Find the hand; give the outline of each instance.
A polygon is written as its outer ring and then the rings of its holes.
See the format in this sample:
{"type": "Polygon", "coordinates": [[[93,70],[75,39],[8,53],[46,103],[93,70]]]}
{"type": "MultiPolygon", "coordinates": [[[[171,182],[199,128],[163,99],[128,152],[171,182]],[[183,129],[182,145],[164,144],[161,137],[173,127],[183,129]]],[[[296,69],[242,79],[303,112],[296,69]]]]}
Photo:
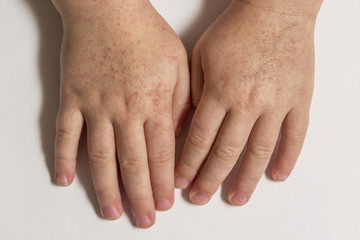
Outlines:
{"type": "Polygon", "coordinates": [[[239,1],[233,1],[229,7],[200,39],[193,52],[191,68],[191,81],[193,104],[197,107],[183,151],[175,172],[177,187],[186,188],[192,184],[189,195],[192,202],[202,205],[207,203],[235,165],[246,144],[246,152],[237,175],[228,194],[229,201],[236,206],[247,203],[264,172],[272,156],[281,130],[281,138],[272,171],[272,175],[275,180],[282,181],[288,177],[294,166],[303,144],[309,120],[309,111],[313,90],[314,66],[314,53],[313,36],[315,16],[292,16],[270,11],[239,1]]]}
{"type": "MultiPolygon", "coordinates": [[[[179,132],[185,115],[190,106],[190,90],[189,73],[186,52],[181,42],[174,32],[155,10],[148,1],[134,1],[131,9],[124,10],[114,6],[104,7],[109,1],[100,4],[104,9],[99,10],[96,16],[85,16],[84,11],[78,11],[79,15],[73,17],[63,12],[64,34],[61,63],[61,102],[57,122],[55,167],[57,182],[61,185],[69,185],[74,179],[78,143],[84,122],[86,123],[91,173],[102,214],[106,219],[117,219],[123,211],[118,182],[117,159],[119,164],[121,175],[128,199],[137,225],[143,228],[149,227],[155,222],[155,210],[168,210],[174,203],[174,162],[175,128],[179,132]]],[[[59,1],[56,6],[60,9],[63,2],[59,1]]]]}

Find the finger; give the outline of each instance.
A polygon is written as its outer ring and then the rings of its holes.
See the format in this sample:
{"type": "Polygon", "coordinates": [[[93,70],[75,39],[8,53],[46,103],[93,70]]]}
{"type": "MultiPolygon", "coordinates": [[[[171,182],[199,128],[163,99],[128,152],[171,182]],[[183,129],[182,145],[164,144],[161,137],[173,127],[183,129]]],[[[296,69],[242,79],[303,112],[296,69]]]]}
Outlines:
{"type": "Polygon", "coordinates": [[[309,109],[296,109],[289,112],[284,121],[282,126],[280,143],[273,166],[272,171],[272,175],[274,180],[281,181],[285,181],[288,177],[292,171],[300,154],[305,138],[309,122],[309,109]]]}
{"type": "Polygon", "coordinates": [[[145,127],[146,144],[148,153],[150,174],[151,182],[156,209],[164,211],[170,209],[174,202],[174,167],[175,145],[175,139],[171,123],[170,113],[168,119],[154,120],[148,120],[145,124],[144,129],[145,127]]]}
{"type": "Polygon", "coordinates": [[[176,136],[180,135],[187,114],[191,107],[190,96],[190,83],[189,68],[186,53],[179,65],[179,74],[173,97],[173,124],[175,131],[176,136]]]}
{"type": "Polygon", "coordinates": [[[152,189],[151,187],[149,170],[143,124],[138,122],[129,120],[128,122],[123,122],[123,125],[115,127],[118,156],[123,183],[127,194],[136,224],[142,228],[149,228],[155,221],[155,210],[152,189]]]}
{"type": "Polygon", "coordinates": [[[183,151],[175,170],[175,185],[180,188],[184,189],[188,187],[189,183],[191,183],[195,177],[202,163],[208,154],[219,130],[226,113],[226,110],[217,101],[212,98],[203,96],[198,108],[196,111],[190,127],[189,133],[185,143],[183,151]]]}
{"type": "Polygon", "coordinates": [[[202,67],[201,58],[199,48],[195,47],[195,48],[192,55],[191,62],[191,95],[193,106],[197,107],[200,101],[203,90],[204,82],[204,75],[202,67]]]}
{"type": "Polygon", "coordinates": [[[196,180],[190,192],[190,198],[194,203],[202,205],[207,203],[227,176],[236,163],[246,143],[252,127],[256,120],[255,116],[249,116],[248,114],[229,112],[226,117],[220,131],[215,143],[207,160],[196,180]]]}
{"type": "Polygon", "coordinates": [[[73,181],[75,174],[77,152],[80,138],[84,122],[83,116],[79,110],[74,108],[66,107],[60,107],[58,114],[56,128],[55,153],[55,174],[57,183],[62,186],[67,186],[73,181]]]}
{"type": "Polygon", "coordinates": [[[229,201],[235,205],[244,205],[249,199],[262,176],[269,162],[275,147],[283,118],[276,118],[264,115],[258,119],[253,128],[250,135],[246,152],[238,173],[236,178],[229,192],[229,201]]]}
{"type": "Polygon", "coordinates": [[[114,131],[110,121],[103,119],[88,118],[87,119],[87,133],[89,160],[93,181],[99,204],[103,217],[107,219],[112,220],[119,218],[123,211],[119,187],[118,180],[118,176],[116,160],[116,153],[114,131]]]}

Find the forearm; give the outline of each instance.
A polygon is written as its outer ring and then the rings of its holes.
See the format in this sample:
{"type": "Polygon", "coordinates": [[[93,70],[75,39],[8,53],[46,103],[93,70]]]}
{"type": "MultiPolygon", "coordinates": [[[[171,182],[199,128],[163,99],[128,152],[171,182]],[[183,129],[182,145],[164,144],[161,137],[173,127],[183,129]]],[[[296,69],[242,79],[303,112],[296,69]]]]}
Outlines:
{"type": "Polygon", "coordinates": [[[118,13],[124,12],[150,1],[146,0],[91,0],[93,1],[85,0],[51,0],[63,18],[64,17],[68,17],[87,18],[105,16],[115,11],[118,13]]]}
{"type": "Polygon", "coordinates": [[[267,10],[287,15],[291,15],[296,16],[296,15],[303,16],[316,17],[324,0],[233,0],[241,2],[267,10]]]}

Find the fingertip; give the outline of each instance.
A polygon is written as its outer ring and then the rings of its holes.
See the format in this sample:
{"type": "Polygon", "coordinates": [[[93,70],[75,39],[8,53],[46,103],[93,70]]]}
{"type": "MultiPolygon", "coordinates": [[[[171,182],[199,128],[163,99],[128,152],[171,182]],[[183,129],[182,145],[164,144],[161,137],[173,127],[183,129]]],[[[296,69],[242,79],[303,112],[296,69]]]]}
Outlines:
{"type": "Polygon", "coordinates": [[[56,177],[56,181],[59,186],[67,186],[69,185],[69,181],[67,176],[63,174],[60,174],[56,177]]]}
{"type": "Polygon", "coordinates": [[[108,220],[114,220],[118,219],[122,216],[123,212],[124,211],[120,208],[113,206],[107,206],[102,208],[102,214],[103,218],[107,219],[108,220]]]}
{"type": "Polygon", "coordinates": [[[189,193],[189,197],[191,201],[192,202],[197,205],[198,205],[202,206],[207,204],[210,201],[211,197],[210,195],[194,191],[192,191],[189,193]]]}
{"type": "Polygon", "coordinates": [[[287,180],[289,176],[289,173],[285,171],[281,171],[282,170],[278,171],[273,171],[272,175],[273,179],[274,180],[279,182],[283,182],[287,180]]]}
{"type": "Polygon", "coordinates": [[[149,227],[153,226],[156,220],[155,212],[153,212],[149,215],[138,215],[133,212],[133,218],[135,223],[137,227],[144,229],[151,228],[149,227]]]}
{"type": "MultiPolygon", "coordinates": [[[[55,170],[55,180],[57,185],[65,187],[71,185],[74,179],[75,175],[75,169],[71,169],[67,168],[68,169],[63,169],[63,167],[57,166],[55,170]]],[[[59,163],[59,161],[55,161],[58,163],[59,163]]]]}
{"type": "Polygon", "coordinates": [[[247,204],[249,200],[249,198],[247,194],[243,193],[232,193],[234,194],[229,194],[228,199],[231,204],[235,206],[243,206],[247,204]]]}
{"type": "Polygon", "coordinates": [[[182,177],[176,177],[175,180],[175,187],[181,189],[185,190],[186,189],[189,187],[189,181],[186,179],[182,177]]]}
{"type": "Polygon", "coordinates": [[[155,206],[156,210],[161,211],[165,211],[170,210],[173,206],[173,202],[172,202],[168,200],[164,199],[165,200],[156,200],[155,202],[155,206]]]}

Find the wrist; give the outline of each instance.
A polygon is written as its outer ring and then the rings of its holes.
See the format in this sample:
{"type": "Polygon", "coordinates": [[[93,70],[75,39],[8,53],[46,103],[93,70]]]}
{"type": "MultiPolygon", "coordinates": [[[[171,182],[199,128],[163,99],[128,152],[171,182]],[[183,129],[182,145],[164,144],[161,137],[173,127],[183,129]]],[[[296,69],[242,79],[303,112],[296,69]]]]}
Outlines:
{"type": "Polygon", "coordinates": [[[233,1],[242,3],[258,8],[262,9],[262,10],[288,16],[292,16],[312,18],[316,18],[322,4],[323,0],[233,0],[233,1]]]}
{"type": "Polygon", "coordinates": [[[125,12],[130,11],[139,7],[149,2],[149,0],[95,0],[91,1],[85,0],[51,0],[62,17],[62,18],[73,19],[85,19],[96,18],[107,17],[115,15],[120,15],[125,12]]]}

